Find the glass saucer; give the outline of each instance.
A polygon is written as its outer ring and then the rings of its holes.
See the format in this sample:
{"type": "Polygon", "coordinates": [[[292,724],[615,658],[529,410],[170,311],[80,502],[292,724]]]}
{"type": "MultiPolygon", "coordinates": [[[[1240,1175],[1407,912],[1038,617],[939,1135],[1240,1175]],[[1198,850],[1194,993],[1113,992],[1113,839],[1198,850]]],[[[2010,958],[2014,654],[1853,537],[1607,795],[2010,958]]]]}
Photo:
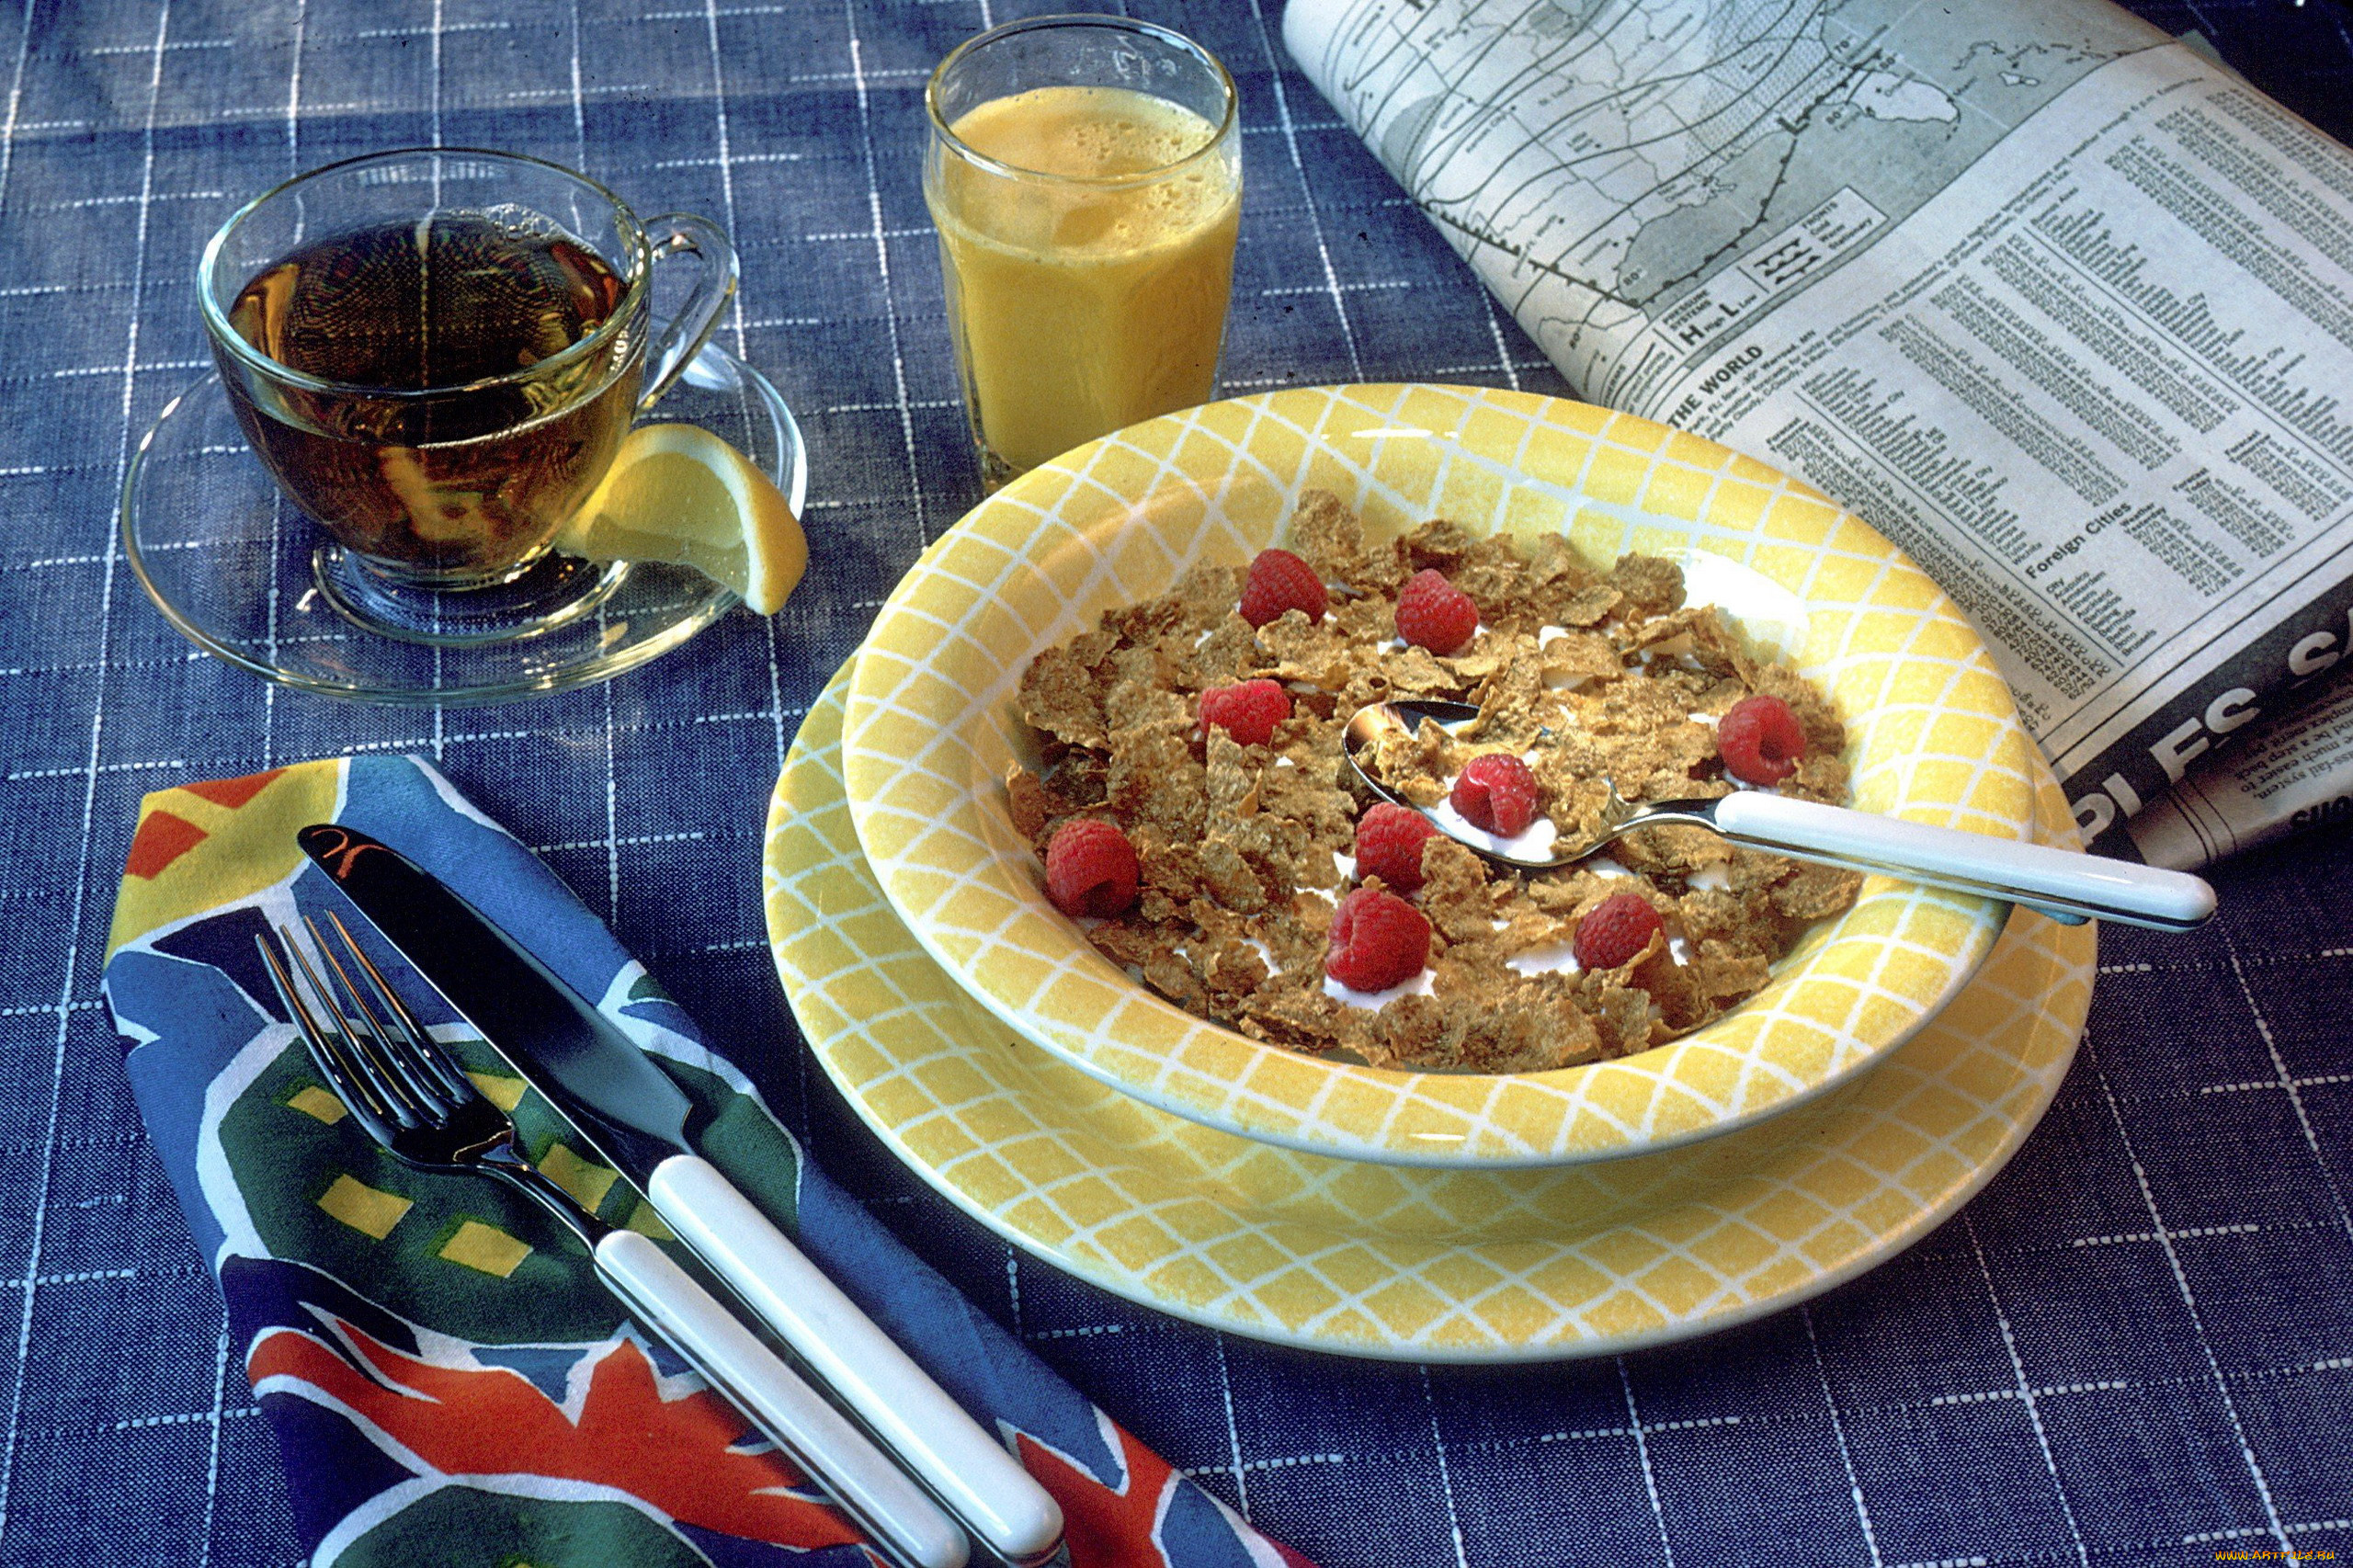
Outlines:
{"type": "MultiPolygon", "coordinates": [[[[318,527],[285,500],[246,443],[216,374],[174,398],[141,442],[120,500],[120,538],[131,568],[166,619],[205,651],[263,677],[332,697],[395,705],[473,705],[563,690],[608,678],[676,648],[737,601],[733,594],[687,568],[642,562],[598,566],[552,556],[511,584],[460,594],[405,591],[395,603],[367,600],[368,580],[318,527]]],[[[743,451],[778,484],[798,516],[806,496],[806,460],[801,431],[778,391],[756,370],[713,343],[705,348],[646,418],[701,425],[743,451]]]]}

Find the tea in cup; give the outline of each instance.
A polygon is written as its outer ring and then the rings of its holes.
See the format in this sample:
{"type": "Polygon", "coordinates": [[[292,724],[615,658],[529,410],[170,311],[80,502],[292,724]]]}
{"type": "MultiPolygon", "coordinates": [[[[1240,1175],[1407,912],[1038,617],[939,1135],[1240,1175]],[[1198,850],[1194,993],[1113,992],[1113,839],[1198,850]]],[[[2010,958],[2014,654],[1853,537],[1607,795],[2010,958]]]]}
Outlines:
{"type": "MultiPolygon", "coordinates": [[[[230,403],[250,444],[287,499],[330,534],[341,552],[320,562],[321,585],[371,629],[431,641],[451,618],[446,608],[417,597],[511,585],[533,570],[562,527],[602,480],[634,417],[663,393],[707,339],[733,288],[736,261],[723,233],[703,219],[677,213],[641,222],[616,196],[581,175],[531,158],[496,153],[423,149],[370,154],[306,174],[248,203],[210,242],[199,270],[201,309],[230,403]],[[701,258],[700,278],[678,314],[656,332],[651,319],[652,275],[657,259],[683,251],[701,258]]],[[[545,616],[525,615],[499,634],[527,635],[545,616]]]]}

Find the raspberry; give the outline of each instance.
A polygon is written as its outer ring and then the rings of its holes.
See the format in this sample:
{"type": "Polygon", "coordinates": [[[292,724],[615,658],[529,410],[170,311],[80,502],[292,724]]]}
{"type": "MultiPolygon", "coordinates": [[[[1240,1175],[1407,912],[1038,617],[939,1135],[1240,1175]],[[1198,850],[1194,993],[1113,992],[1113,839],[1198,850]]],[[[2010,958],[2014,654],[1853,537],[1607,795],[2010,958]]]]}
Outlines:
{"type": "Polygon", "coordinates": [[[1408,579],[1400,591],[1395,608],[1395,633],[1404,641],[1441,655],[1454,653],[1472,641],[1477,630],[1480,613],[1474,602],[1434,568],[1426,568],[1408,579]]]}
{"type": "Polygon", "coordinates": [[[1420,858],[1425,842],[1438,833],[1420,812],[1388,802],[1378,802],[1370,807],[1357,824],[1354,850],[1358,876],[1377,876],[1390,890],[1408,893],[1419,889],[1425,881],[1420,858]]]}
{"type": "Polygon", "coordinates": [[[1327,593],[1324,583],[1313,568],[1299,556],[1276,547],[1262,551],[1252,562],[1239,602],[1239,614],[1255,628],[1263,627],[1280,618],[1288,610],[1295,608],[1303,612],[1312,622],[1322,619],[1327,608],[1327,593]]]}
{"type": "Polygon", "coordinates": [[[1384,991],[1415,978],[1427,964],[1431,931],[1430,922],[1409,903],[1382,890],[1360,888],[1339,901],[1331,927],[1325,973],[1349,989],[1366,993],[1384,991]]]}
{"type": "Polygon", "coordinates": [[[1588,913],[1578,923],[1572,944],[1573,954],[1583,970],[1591,971],[1616,969],[1636,958],[1664,926],[1657,910],[1639,893],[1629,892],[1614,894],[1588,913]]]}
{"type": "Polygon", "coordinates": [[[1135,900],[1141,870],[1134,848],[1118,826],[1102,819],[1080,818],[1063,823],[1050,840],[1046,856],[1047,889],[1050,899],[1065,915],[1110,918],[1125,911],[1135,900]]]}
{"type": "Polygon", "coordinates": [[[1509,838],[1526,831],[1535,818],[1540,790],[1531,770],[1521,757],[1508,753],[1492,753],[1472,758],[1456,779],[1449,797],[1455,810],[1475,827],[1509,838]]]}
{"type": "Polygon", "coordinates": [[[1779,697],[1758,694],[1739,700],[1721,718],[1717,733],[1718,748],[1730,772],[1740,780],[1761,786],[1777,785],[1790,775],[1808,749],[1804,731],[1789,705],[1779,697]]]}
{"type": "Polygon", "coordinates": [[[1282,687],[1272,679],[1257,678],[1225,687],[1210,688],[1201,692],[1199,704],[1199,728],[1204,735],[1211,726],[1224,729],[1235,743],[1244,745],[1267,745],[1278,725],[1291,716],[1291,701],[1282,687]]]}

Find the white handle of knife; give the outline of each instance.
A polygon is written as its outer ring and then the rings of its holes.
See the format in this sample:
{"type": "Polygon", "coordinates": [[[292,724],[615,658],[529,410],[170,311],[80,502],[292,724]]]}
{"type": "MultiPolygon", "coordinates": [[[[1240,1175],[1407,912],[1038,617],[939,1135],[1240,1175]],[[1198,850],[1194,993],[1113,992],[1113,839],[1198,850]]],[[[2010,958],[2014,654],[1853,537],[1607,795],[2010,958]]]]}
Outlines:
{"type": "Polygon", "coordinates": [[[964,1534],[867,1438],[651,1240],[632,1231],[614,1231],[597,1243],[594,1255],[599,1270],[631,1311],[640,1313],[710,1382],[733,1402],[801,1469],[824,1487],[847,1517],[889,1550],[918,1568],[965,1568],[971,1550],[964,1534]]]}
{"type": "Polygon", "coordinates": [[[985,1545],[1017,1564],[1040,1562],[1051,1552],[1062,1537],[1063,1517],[1053,1499],[1027,1471],[708,1161],[689,1153],[669,1156],[653,1170],[645,1190],[656,1212],[746,1302],[985,1545]]]}

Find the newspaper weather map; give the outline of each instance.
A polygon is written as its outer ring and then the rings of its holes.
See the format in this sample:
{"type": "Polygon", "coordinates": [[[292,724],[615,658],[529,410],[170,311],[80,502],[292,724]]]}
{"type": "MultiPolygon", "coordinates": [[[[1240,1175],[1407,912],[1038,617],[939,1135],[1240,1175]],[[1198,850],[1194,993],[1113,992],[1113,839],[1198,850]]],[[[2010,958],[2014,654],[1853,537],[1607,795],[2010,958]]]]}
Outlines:
{"type": "Polygon", "coordinates": [[[1949,7],[1894,0],[1295,0],[1286,33],[1313,77],[1585,397],[1640,413],[1647,391],[1716,335],[1705,315],[1732,317],[1825,271],[1856,245],[1927,200],[2023,118],[2103,62],[2152,41],[2145,25],[2091,7],[1949,7]],[[1735,267],[1727,290],[1675,312],[1701,285],[1735,267]]]}
{"type": "Polygon", "coordinates": [[[2093,846],[2188,867],[2290,826],[2353,768],[2291,736],[2310,780],[2206,790],[2189,769],[2257,720],[2283,722],[2320,676],[2353,656],[2353,153],[2256,94],[2205,51],[2098,0],[1291,0],[1284,36],[1307,74],[1585,400],[1712,438],[1818,485],[1906,550],[1977,622],[2093,846]]]}

